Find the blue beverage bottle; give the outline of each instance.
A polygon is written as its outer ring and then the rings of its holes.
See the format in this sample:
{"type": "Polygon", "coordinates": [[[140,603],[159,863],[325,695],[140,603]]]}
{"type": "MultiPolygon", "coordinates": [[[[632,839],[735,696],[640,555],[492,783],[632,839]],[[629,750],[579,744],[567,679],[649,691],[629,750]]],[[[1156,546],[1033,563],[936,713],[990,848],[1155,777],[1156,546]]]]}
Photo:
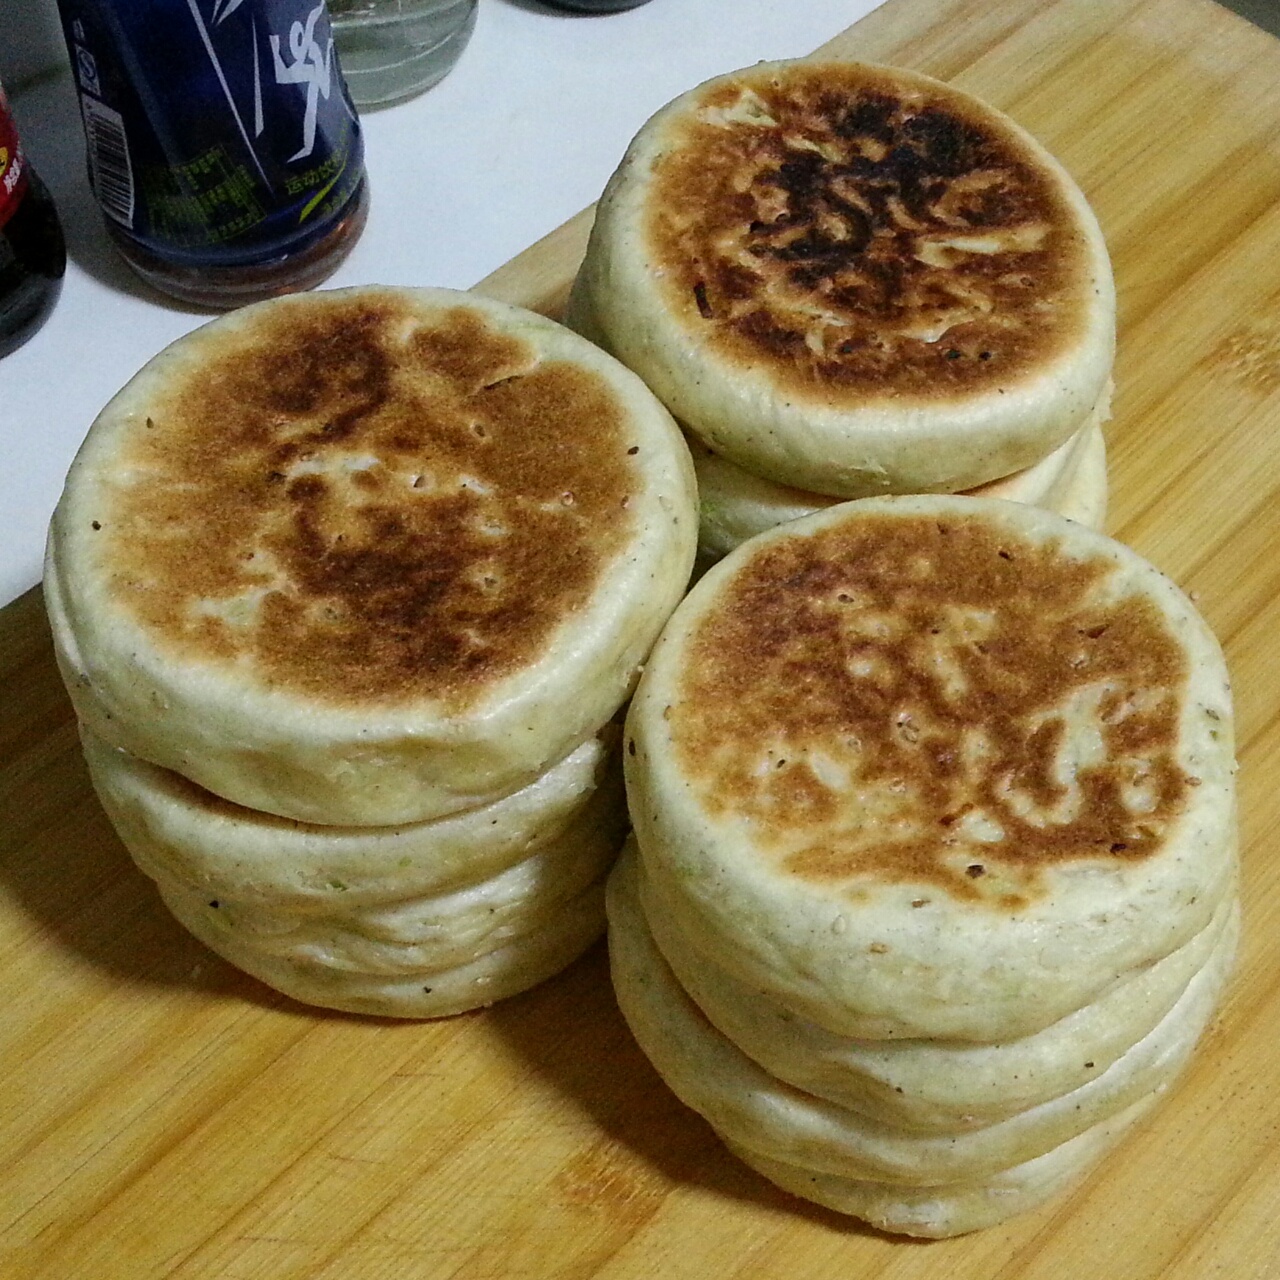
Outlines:
{"type": "Polygon", "coordinates": [[[91,183],[116,246],[135,270],[159,289],[203,305],[228,307],[317,284],[339,264],[363,228],[368,202],[359,122],[340,72],[324,0],[58,0],[81,106],[91,183]]]}

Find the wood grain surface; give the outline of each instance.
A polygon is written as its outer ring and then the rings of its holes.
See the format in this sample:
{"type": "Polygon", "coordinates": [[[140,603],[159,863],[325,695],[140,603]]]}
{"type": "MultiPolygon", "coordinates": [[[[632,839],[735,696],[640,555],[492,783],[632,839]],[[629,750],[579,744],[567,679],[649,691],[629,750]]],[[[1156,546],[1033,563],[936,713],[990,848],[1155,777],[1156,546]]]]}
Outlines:
{"type": "MultiPolygon", "coordinates": [[[[990,1280],[1273,1280],[1280,1275],[1280,989],[1280,864],[1270,848],[1280,815],[1280,257],[1280,43],[1208,0],[892,0],[827,47],[833,53],[918,67],[985,96],[1034,131],[1073,171],[1098,211],[1116,264],[1120,317],[1110,529],[1190,589],[1224,643],[1236,682],[1247,934],[1242,960],[1220,1016],[1175,1095],[1077,1192],[1023,1218],[972,1236],[928,1245],[897,1241],[786,1196],[738,1164],[666,1090],[631,1041],[612,1000],[601,947],[542,988],[490,1010],[437,1023],[405,1024],[325,1014],[289,1002],[215,958],[174,924],[112,834],[89,788],[35,591],[0,613],[0,1276],[96,1280],[162,1277],[286,1280],[764,1277],[990,1280]]],[[[482,290],[554,313],[562,302],[589,225],[584,214],[482,283],[482,290]]]]}

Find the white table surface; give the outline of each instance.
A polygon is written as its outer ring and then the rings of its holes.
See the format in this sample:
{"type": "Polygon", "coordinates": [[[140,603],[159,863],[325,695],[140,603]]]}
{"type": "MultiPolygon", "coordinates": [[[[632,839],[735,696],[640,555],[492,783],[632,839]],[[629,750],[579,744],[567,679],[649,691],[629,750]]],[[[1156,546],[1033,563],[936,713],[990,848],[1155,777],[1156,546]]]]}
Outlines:
{"type": "MultiPolygon", "coordinates": [[[[709,76],[763,59],[805,54],[876,7],[882,0],[655,0],[627,13],[589,17],[557,12],[533,0],[481,0],[474,36],[453,72],[435,88],[411,101],[364,115],[365,146],[373,202],[367,228],[348,259],[326,283],[334,287],[370,282],[467,288],[594,200],[638,126],[665,101],[709,76]]],[[[96,412],[154,353],[209,317],[154,293],[135,279],[107,241],[84,174],[83,139],[69,75],[61,74],[16,96],[13,105],[30,158],[55,195],[68,241],[69,263],[61,299],[42,331],[0,365],[0,606],[40,579],[44,533],[67,467],[96,412]]]]}

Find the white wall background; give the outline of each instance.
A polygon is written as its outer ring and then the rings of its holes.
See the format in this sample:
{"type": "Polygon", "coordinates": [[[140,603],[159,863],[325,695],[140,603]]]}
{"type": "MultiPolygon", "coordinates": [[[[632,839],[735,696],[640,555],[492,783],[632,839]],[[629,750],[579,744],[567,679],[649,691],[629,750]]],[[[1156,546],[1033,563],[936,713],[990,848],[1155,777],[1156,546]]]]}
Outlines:
{"type": "MultiPolygon", "coordinates": [[[[365,114],[363,131],[373,201],[368,228],[329,285],[373,283],[467,287],[594,200],[636,129],[663,102],[709,76],[765,58],[806,54],[875,7],[881,0],[653,0],[629,12],[596,18],[570,16],[533,0],[481,0],[476,32],[455,69],[434,89],[401,105],[365,114]]],[[[132,275],[110,244],[86,181],[83,132],[53,0],[0,0],[0,70],[8,89],[37,78],[11,97],[24,146],[56,199],[67,237],[69,264],[61,299],[45,327],[21,349],[4,358],[0,382],[0,605],[39,580],[45,527],[72,455],[98,410],[148,358],[208,316],[153,293],[132,275]]]]}
{"type": "Polygon", "coordinates": [[[13,92],[44,72],[61,65],[67,59],[54,0],[0,0],[0,80],[9,92],[13,92]]]}

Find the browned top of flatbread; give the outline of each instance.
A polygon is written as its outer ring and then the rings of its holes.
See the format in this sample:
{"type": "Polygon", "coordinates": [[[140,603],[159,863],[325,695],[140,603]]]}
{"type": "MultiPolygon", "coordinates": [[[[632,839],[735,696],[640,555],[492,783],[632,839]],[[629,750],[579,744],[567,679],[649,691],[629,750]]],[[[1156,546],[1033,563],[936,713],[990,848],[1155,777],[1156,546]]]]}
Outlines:
{"type": "Polygon", "coordinates": [[[607,566],[634,533],[626,500],[640,482],[625,406],[601,376],[566,359],[551,357],[467,307],[423,312],[391,292],[314,299],[200,333],[133,402],[95,527],[95,551],[114,598],[163,651],[180,659],[250,670],[255,681],[335,705],[427,698],[461,708],[491,684],[539,659],[553,633],[596,591],[607,566]]]}
{"type": "Polygon", "coordinates": [[[1153,598],[1131,588],[1115,591],[1116,563],[1102,555],[1065,555],[1056,541],[1028,538],[979,516],[885,515],[862,518],[774,541],[738,568],[690,636],[668,721],[680,770],[707,813],[745,818],[754,848],[791,876],[853,890],[879,883],[922,884],[921,905],[935,892],[1002,909],[1041,897],[1053,867],[1082,860],[1124,865],[1159,854],[1194,785],[1175,755],[1190,676],[1184,646],[1153,598]]]}
{"type": "Polygon", "coordinates": [[[687,328],[699,330],[727,362],[767,369],[782,390],[826,401],[892,395],[928,400],[993,390],[1053,359],[1079,341],[1092,281],[1092,255],[1060,178],[999,112],[949,87],[910,73],[846,63],[800,63],[749,70],[713,82],[667,121],[647,198],[646,244],[671,306],[687,328]]]}

